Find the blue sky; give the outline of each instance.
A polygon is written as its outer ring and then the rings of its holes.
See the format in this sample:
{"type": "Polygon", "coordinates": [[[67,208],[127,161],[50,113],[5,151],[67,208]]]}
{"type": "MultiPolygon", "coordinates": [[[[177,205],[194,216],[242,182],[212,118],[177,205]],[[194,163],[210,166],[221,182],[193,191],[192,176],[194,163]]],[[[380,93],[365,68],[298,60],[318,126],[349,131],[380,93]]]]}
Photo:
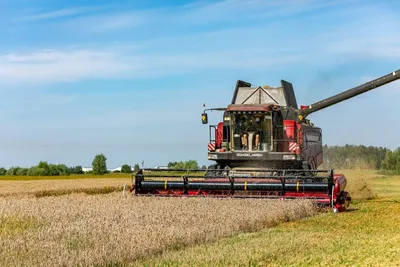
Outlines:
{"type": "MultiPolygon", "coordinates": [[[[294,83],[298,103],[309,104],[400,68],[400,15],[400,1],[339,0],[333,1],[304,0],[270,1],[247,0],[203,1],[154,1],[0,0],[0,122],[0,166],[31,166],[42,160],[70,165],[90,165],[96,152],[107,155],[109,168],[144,161],[146,166],[166,165],[168,161],[196,159],[202,164],[207,164],[208,128],[200,123],[203,102],[209,107],[223,107],[230,103],[236,79],[248,80],[255,85],[279,85],[280,78],[294,83]]],[[[325,143],[330,145],[361,144],[395,148],[399,146],[398,125],[400,81],[386,86],[311,115],[310,119],[323,129],[325,143]]],[[[210,113],[211,122],[218,122],[221,113],[210,113]]]]}

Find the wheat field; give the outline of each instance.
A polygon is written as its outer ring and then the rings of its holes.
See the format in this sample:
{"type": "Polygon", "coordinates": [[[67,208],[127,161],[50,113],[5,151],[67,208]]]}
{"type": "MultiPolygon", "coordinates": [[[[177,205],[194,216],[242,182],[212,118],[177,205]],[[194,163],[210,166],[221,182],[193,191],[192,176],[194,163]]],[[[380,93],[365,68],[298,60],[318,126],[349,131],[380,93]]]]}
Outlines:
{"type": "Polygon", "coordinates": [[[37,196],[58,195],[72,193],[86,192],[88,193],[92,192],[94,193],[104,191],[114,191],[121,190],[125,183],[129,185],[131,184],[131,179],[127,178],[103,178],[99,179],[91,178],[86,179],[57,179],[35,180],[0,180],[0,197],[16,195],[20,196],[29,195],[37,196]]]}
{"type": "MultiPolygon", "coordinates": [[[[123,184],[131,182],[128,178],[32,180],[24,181],[0,181],[0,266],[166,266],[231,265],[235,266],[252,265],[297,265],[341,263],[345,262],[356,263],[360,260],[357,247],[350,252],[334,249],[340,242],[335,224],[347,224],[343,229],[351,225],[362,241],[364,236],[364,222],[368,220],[368,225],[381,225],[387,221],[397,227],[397,217],[393,217],[395,207],[386,208],[384,213],[380,211],[381,222],[377,219],[371,220],[364,216],[374,216],[370,209],[379,211],[381,203],[372,206],[364,202],[384,195],[396,196],[395,185],[381,184],[381,181],[398,181],[383,177],[371,171],[353,170],[345,172],[349,180],[348,188],[354,200],[351,209],[367,209],[366,213],[353,212],[337,215],[329,213],[321,214],[305,221],[300,219],[316,215],[317,211],[311,202],[305,200],[283,201],[256,199],[171,198],[123,196],[121,191],[123,184]],[[329,246],[319,243],[321,238],[334,241],[329,246]],[[307,246],[299,251],[295,249],[303,245],[307,246]],[[295,221],[290,224],[279,224],[288,221],[295,221]]],[[[375,240],[387,240],[391,236],[398,238],[393,232],[379,228],[365,228],[367,232],[375,235],[375,240]]],[[[372,255],[374,246],[364,247],[356,244],[372,255]]],[[[387,254],[380,253],[385,256],[386,264],[391,265],[387,254]]],[[[373,258],[366,258],[364,263],[373,263],[373,258]]],[[[348,240],[356,235],[345,236],[348,240]]]]}
{"type": "Polygon", "coordinates": [[[278,226],[253,233],[246,233],[227,238],[220,239],[216,242],[194,246],[179,250],[166,252],[131,264],[131,266],[385,266],[400,266],[400,176],[388,176],[382,175],[372,170],[354,170],[336,171],[345,174],[348,180],[347,190],[352,194],[353,201],[348,212],[335,214],[331,212],[292,222],[279,224],[278,226]]]}
{"type": "Polygon", "coordinates": [[[132,262],[155,255],[167,250],[174,250],[188,246],[211,242],[223,237],[232,236],[239,233],[259,230],[268,227],[274,226],[281,222],[295,220],[315,214],[315,209],[311,201],[285,201],[242,199],[177,198],[140,197],[128,195],[123,197],[120,191],[114,193],[93,195],[81,194],[71,194],[59,196],[39,197],[15,195],[0,198],[0,266],[123,266],[132,262]]]}

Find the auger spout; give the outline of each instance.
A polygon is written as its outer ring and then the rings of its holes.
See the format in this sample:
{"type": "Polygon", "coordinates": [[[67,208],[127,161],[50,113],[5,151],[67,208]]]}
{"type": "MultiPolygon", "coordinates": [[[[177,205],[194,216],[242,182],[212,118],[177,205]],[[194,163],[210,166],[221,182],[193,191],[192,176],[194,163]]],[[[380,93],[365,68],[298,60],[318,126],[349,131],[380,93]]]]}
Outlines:
{"type": "Polygon", "coordinates": [[[302,108],[299,113],[303,118],[310,114],[338,103],[351,98],[358,95],[390,83],[396,80],[400,79],[400,69],[393,72],[355,87],[338,94],[322,100],[310,105],[303,109],[302,108]]]}

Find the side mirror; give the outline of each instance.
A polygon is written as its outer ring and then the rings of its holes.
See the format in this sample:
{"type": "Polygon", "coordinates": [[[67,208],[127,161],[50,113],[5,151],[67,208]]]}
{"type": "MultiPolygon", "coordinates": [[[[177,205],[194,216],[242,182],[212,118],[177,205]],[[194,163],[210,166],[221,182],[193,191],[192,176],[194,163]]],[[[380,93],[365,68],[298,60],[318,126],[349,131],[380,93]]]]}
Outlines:
{"type": "Polygon", "coordinates": [[[208,115],[206,113],[202,113],[201,117],[202,121],[202,124],[207,124],[208,122],[208,115]]]}

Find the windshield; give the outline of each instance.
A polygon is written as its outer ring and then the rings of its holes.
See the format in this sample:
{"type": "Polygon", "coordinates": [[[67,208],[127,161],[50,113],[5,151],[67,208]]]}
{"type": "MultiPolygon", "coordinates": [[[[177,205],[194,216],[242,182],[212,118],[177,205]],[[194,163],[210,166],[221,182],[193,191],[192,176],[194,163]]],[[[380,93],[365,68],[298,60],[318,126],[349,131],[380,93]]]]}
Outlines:
{"type": "Polygon", "coordinates": [[[270,115],[262,114],[233,114],[232,117],[233,140],[233,144],[234,150],[261,151],[272,151],[272,123],[270,115]]]}

